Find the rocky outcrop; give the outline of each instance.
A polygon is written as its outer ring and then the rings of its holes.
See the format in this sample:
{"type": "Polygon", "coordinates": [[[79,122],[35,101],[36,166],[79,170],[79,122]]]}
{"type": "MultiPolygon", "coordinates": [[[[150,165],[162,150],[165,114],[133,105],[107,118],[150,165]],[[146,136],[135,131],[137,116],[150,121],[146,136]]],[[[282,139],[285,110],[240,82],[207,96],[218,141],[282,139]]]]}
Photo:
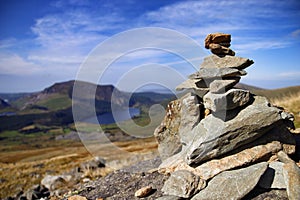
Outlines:
{"type": "MultiPolygon", "coordinates": [[[[206,57],[199,70],[187,78],[189,79],[178,86],[177,90],[188,90],[193,92],[180,99],[181,106],[177,113],[181,113],[179,118],[174,119],[178,125],[176,142],[180,141],[181,149],[178,153],[162,157],[163,161],[158,170],[161,174],[170,175],[163,188],[164,198],[178,197],[196,199],[237,199],[257,197],[282,198],[299,199],[299,167],[287,156],[294,154],[296,150],[296,143],[291,131],[294,127],[292,122],[293,116],[282,109],[270,104],[266,98],[251,94],[248,90],[233,88],[246,73],[245,69],[254,63],[251,59],[235,57],[229,48],[231,39],[230,34],[209,34],[205,40],[205,47],[210,49],[214,55],[206,57]],[[207,182],[207,186],[197,187],[198,179],[207,182]],[[276,192],[279,188],[282,192],[276,192]]],[[[172,138],[166,127],[164,131],[164,138],[172,138]]],[[[158,146],[168,146],[164,141],[158,139],[158,146]]],[[[163,120],[162,124],[167,123],[163,120]]]]}

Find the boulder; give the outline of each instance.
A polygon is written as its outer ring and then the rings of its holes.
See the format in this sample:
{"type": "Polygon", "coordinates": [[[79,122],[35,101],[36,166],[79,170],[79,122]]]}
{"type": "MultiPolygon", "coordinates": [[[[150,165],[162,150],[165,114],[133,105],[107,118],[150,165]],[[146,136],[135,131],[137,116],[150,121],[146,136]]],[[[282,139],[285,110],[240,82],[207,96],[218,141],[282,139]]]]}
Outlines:
{"type": "Polygon", "coordinates": [[[215,177],[208,183],[207,187],[194,196],[191,200],[199,200],[216,199],[220,200],[237,199],[241,199],[251,191],[255,187],[259,180],[266,170],[268,166],[268,162],[264,162],[253,165],[249,166],[249,167],[236,170],[228,171],[223,172],[215,177]]]}
{"type": "Polygon", "coordinates": [[[213,80],[215,81],[211,82],[209,86],[211,94],[212,93],[224,93],[229,89],[231,88],[239,82],[240,78],[241,77],[234,77],[236,78],[227,79],[213,80]]]}
{"type": "Polygon", "coordinates": [[[231,89],[225,93],[219,94],[214,94],[216,93],[209,92],[203,97],[204,103],[205,108],[206,108],[214,112],[217,112],[226,110],[230,110],[246,105],[250,100],[250,92],[246,90],[238,89],[231,89]]]}
{"type": "Polygon", "coordinates": [[[205,187],[206,184],[204,180],[200,179],[199,177],[188,171],[184,170],[173,172],[167,181],[165,183],[162,189],[163,193],[166,195],[172,195],[185,198],[189,198],[195,194],[200,190],[205,187]]]}
{"type": "Polygon", "coordinates": [[[209,56],[204,58],[204,60],[200,66],[200,68],[234,68],[242,70],[250,66],[254,63],[253,60],[251,60],[247,58],[238,57],[234,56],[228,56],[220,57],[215,55],[211,55],[209,56]]]}
{"type": "Polygon", "coordinates": [[[161,159],[163,160],[179,152],[180,151],[182,146],[180,140],[179,135],[178,133],[181,120],[181,101],[179,100],[174,100],[168,104],[166,111],[166,114],[161,124],[155,129],[154,134],[155,137],[158,143],[158,149],[161,159]]]}
{"type": "Polygon", "coordinates": [[[267,189],[286,189],[286,185],[284,180],[283,171],[283,165],[285,165],[281,162],[276,161],[270,163],[268,168],[261,178],[258,184],[261,187],[267,189]]]}
{"type": "Polygon", "coordinates": [[[230,45],[231,40],[231,36],[230,34],[220,33],[214,33],[212,34],[208,34],[206,38],[205,39],[205,48],[207,48],[208,49],[210,44],[212,43],[221,44],[225,44],[223,45],[229,47],[230,45]]]}
{"type": "Polygon", "coordinates": [[[188,164],[200,164],[207,160],[220,156],[248,143],[252,142],[273,128],[281,120],[279,108],[271,107],[265,97],[255,96],[252,104],[242,109],[239,108],[231,112],[236,116],[226,119],[227,116],[220,116],[211,114],[201,120],[199,124],[193,129],[189,139],[190,142],[185,149],[186,158],[185,159],[188,164]]]}

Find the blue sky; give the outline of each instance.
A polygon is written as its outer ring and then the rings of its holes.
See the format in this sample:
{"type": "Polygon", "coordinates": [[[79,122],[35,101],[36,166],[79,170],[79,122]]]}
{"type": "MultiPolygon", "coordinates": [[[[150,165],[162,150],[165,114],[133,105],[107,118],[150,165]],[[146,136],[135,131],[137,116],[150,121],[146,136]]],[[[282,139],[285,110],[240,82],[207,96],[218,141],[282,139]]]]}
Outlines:
{"type": "MultiPolygon", "coordinates": [[[[242,78],[243,83],[249,84],[265,88],[276,88],[296,85],[300,85],[300,1],[296,0],[279,1],[275,0],[249,0],[245,1],[227,0],[170,1],[170,0],[156,1],[120,0],[67,0],[63,1],[51,0],[33,0],[29,1],[9,0],[0,0],[0,92],[27,92],[38,91],[57,82],[75,79],[82,63],[96,46],[117,34],[130,29],[148,27],[159,27],[172,29],[185,34],[195,40],[203,47],[204,38],[208,33],[223,32],[232,34],[232,49],[236,51],[236,56],[247,57],[254,60],[255,64],[247,69],[248,75],[242,78]]],[[[144,65],[149,63],[168,64],[184,76],[194,72],[192,68],[187,68],[178,57],[151,50],[141,50],[127,55],[112,65],[107,74],[99,83],[107,84],[111,83],[115,84],[127,71],[138,65],[144,65]],[[177,63],[177,66],[169,63],[177,63]]],[[[157,76],[158,71],[147,71],[147,76],[157,76]]],[[[208,55],[210,52],[204,49],[198,49],[208,55]]],[[[164,72],[166,79],[168,79],[168,72],[164,72]]],[[[164,75],[162,70],[160,75],[164,75]]],[[[126,88],[126,84],[122,89],[126,88]]]]}

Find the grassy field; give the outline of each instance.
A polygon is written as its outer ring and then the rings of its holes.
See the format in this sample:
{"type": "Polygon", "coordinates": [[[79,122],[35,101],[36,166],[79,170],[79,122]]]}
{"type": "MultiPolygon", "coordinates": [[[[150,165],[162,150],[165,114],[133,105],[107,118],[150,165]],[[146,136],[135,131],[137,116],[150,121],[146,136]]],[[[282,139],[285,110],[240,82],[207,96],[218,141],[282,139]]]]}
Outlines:
{"type": "Polygon", "coordinates": [[[277,105],[282,107],[286,110],[294,114],[295,119],[294,123],[296,128],[300,128],[300,92],[297,93],[285,96],[281,98],[272,98],[271,101],[274,105],[277,105]]]}

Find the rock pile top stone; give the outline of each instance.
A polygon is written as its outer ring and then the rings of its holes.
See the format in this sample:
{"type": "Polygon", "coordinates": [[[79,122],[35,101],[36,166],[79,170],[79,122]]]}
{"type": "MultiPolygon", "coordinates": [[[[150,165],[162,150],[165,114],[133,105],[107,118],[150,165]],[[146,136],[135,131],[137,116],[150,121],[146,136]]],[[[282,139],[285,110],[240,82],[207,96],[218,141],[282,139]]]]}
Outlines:
{"type": "Polygon", "coordinates": [[[214,33],[208,35],[205,40],[205,48],[210,49],[212,53],[217,55],[222,56],[228,55],[233,56],[235,55],[235,52],[230,49],[231,36],[230,34],[220,33],[214,33]]]}

